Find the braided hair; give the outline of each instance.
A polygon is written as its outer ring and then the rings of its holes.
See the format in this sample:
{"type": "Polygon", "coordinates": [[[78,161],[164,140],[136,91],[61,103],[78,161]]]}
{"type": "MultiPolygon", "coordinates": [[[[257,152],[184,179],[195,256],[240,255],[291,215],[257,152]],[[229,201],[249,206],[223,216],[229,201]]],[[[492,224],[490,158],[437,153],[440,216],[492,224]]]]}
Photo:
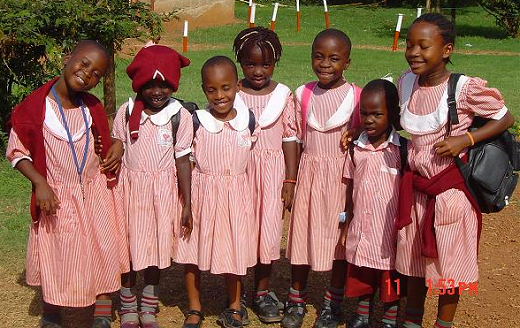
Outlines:
{"type": "MultiPolygon", "coordinates": [[[[454,24],[443,15],[436,13],[427,13],[415,19],[412,25],[423,22],[428,23],[434,25],[439,29],[444,45],[451,43],[454,47],[455,43],[456,33],[454,24]]],[[[447,62],[451,63],[450,58],[448,58],[447,62]]]]}
{"type": "Polygon", "coordinates": [[[399,102],[398,91],[395,85],[391,82],[387,80],[383,79],[377,79],[371,81],[363,87],[362,91],[361,96],[371,93],[384,93],[384,100],[386,104],[388,119],[389,124],[397,128],[399,127],[399,117],[400,109],[399,102]]]}
{"type": "Polygon", "coordinates": [[[276,63],[279,61],[282,53],[282,46],[276,33],[264,27],[253,27],[241,31],[236,37],[233,44],[233,50],[235,54],[237,62],[241,63],[244,57],[249,53],[250,53],[253,47],[257,46],[261,49],[263,58],[266,59],[272,59],[276,63]]]}

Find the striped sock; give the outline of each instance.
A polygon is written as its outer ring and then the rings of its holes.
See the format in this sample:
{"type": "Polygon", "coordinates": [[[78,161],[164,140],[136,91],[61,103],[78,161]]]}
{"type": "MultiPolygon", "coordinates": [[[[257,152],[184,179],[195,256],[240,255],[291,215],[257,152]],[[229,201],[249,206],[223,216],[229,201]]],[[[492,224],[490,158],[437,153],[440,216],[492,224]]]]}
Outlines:
{"type": "Polygon", "coordinates": [[[453,321],[449,322],[444,321],[438,318],[437,319],[434,326],[436,328],[451,328],[453,324],[453,321]]]}
{"type": "Polygon", "coordinates": [[[96,299],[94,313],[94,318],[101,317],[105,318],[111,321],[112,315],[111,311],[112,309],[112,300],[110,299],[96,299]]]}
{"type": "Polygon", "coordinates": [[[394,327],[397,323],[398,307],[398,302],[392,302],[390,303],[384,303],[384,313],[382,318],[382,322],[387,324],[394,325],[394,327]]]}
{"type": "Polygon", "coordinates": [[[405,318],[403,327],[406,328],[421,328],[423,316],[424,314],[424,309],[417,309],[409,308],[407,307],[405,311],[405,318]]]}
{"type": "Polygon", "coordinates": [[[305,304],[307,300],[308,295],[306,289],[302,290],[296,290],[292,288],[290,288],[289,295],[289,300],[294,303],[301,303],[305,304]]]}
{"type": "Polygon", "coordinates": [[[330,286],[329,286],[326,291],[324,298],[323,306],[324,308],[329,307],[340,307],[342,302],[343,302],[344,296],[344,289],[340,289],[330,286]]]}
{"type": "Polygon", "coordinates": [[[146,312],[141,314],[140,318],[142,323],[145,324],[156,322],[156,318],[155,313],[156,315],[158,305],[157,286],[155,285],[146,285],[143,290],[141,301],[141,307],[140,305],[141,312],[146,312]]]}
{"type": "Polygon", "coordinates": [[[136,295],[132,292],[131,288],[121,287],[120,291],[121,309],[120,315],[122,323],[127,322],[138,322],[139,320],[137,312],[137,299],[136,295]]]}
{"type": "Polygon", "coordinates": [[[360,299],[358,302],[357,310],[357,314],[362,317],[367,318],[369,317],[370,301],[360,299]]]}
{"type": "Polygon", "coordinates": [[[258,297],[266,296],[269,292],[269,290],[257,290],[255,296],[258,297]]]}

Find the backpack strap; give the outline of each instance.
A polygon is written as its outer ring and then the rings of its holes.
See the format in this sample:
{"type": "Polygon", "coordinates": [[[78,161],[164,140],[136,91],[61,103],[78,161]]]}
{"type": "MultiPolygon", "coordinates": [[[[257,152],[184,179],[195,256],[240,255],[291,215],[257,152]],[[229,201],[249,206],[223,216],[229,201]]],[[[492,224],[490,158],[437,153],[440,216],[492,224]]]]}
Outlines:
{"type": "Polygon", "coordinates": [[[181,115],[181,111],[179,110],[177,113],[172,116],[170,120],[171,124],[172,132],[173,146],[177,145],[176,144],[176,138],[177,132],[179,128],[181,115]]]}
{"type": "Polygon", "coordinates": [[[252,110],[250,109],[248,109],[249,113],[249,121],[248,126],[251,136],[254,133],[256,125],[256,121],[255,116],[252,110]]]}
{"type": "Polygon", "coordinates": [[[196,111],[192,113],[193,129],[193,135],[195,138],[195,135],[197,131],[201,124],[197,114],[196,111]]]}
{"type": "Polygon", "coordinates": [[[355,147],[354,143],[351,142],[349,145],[348,149],[351,160],[352,163],[355,168],[356,165],[354,159],[354,147],[355,147]]]}
{"type": "Polygon", "coordinates": [[[401,165],[401,174],[403,174],[404,170],[407,165],[408,147],[408,139],[404,137],[400,136],[399,137],[399,141],[400,143],[399,150],[401,165]]]}
{"type": "Polygon", "coordinates": [[[456,100],[456,91],[458,82],[460,78],[463,74],[457,73],[451,73],[449,77],[448,84],[448,95],[447,99],[448,109],[448,122],[447,126],[446,137],[450,136],[451,130],[452,125],[459,124],[459,121],[457,113],[456,100]]]}
{"type": "Polygon", "coordinates": [[[301,113],[302,117],[301,126],[302,134],[302,138],[305,138],[306,132],[307,121],[308,107],[312,92],[314,88],[318,82],[317,81],[313,81],[304,85],[302,92],[301,101],[301,113]]]}
{"type": "Polygon", "coordinates": [[[354,104],[358,104],[355,106],[354,110],[351,115],[351,121],[350,126],[355,128],[356,127],[360,126],[360,103],[362,88],[357,86],[353,83],[351,83],[351,87],[353,88],[354,92],[354,104]]]}

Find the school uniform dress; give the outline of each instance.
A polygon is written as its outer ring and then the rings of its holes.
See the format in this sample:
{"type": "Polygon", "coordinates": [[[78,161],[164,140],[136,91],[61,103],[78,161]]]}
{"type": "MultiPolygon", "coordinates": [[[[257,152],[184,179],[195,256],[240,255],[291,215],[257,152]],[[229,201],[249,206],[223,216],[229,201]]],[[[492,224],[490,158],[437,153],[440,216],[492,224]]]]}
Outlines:
{"type": "MultiPolygon", "coordinates": [[[[344,211],[346,187],[342,182],[342,176],[345,154],[340,142],[342,132],[348,128],[353,112],[358,113],[358,100],[355,96],[354,88],[349,82],[339,87],[332,89],[322,89],[316,85],[309,100],[307,112],[307,122],[306,135],[302,136],[301,127],[299,127],[299,139],[304,142],[304,148],[300,162],[294,202],[292,210],[288,237],[287,256],[290,260],[292,265],[310,265],[313,271],[327,271],[332,269],[333,260],[345,258],[345,249],[338,243],[340,234],[338,214],[344,211]]],[[[296,90],[296,109],[297,121],[301,123],[301,103],[303,86],[296,90]]]]}
{"type": "MultiPolygon", "coordinates": [[[[478,227],[477,214],[468,199],[462,191],[455,189],[450,189],[436,196],[434,226],[438,258],[428,258],[421,255],[422,231],[428,196],[419,192],[414,192],[414,202],[411,215],[412,223],[398,231],[396,267],[397,271],[407,276],[424,277],[432,282],[433,288],[438,287],[439,279],[452,280],[454,288],[460,283],[474,282],[478,280],[477,254],[478,244],[478,227]]],[[[401,125],[411,136],[411,146],[408,156],[408,160],[411,170],[426,178],[431,178],[445,169],[454,162],[452,158],[437,156],[433,144],[444,140],[447,127],[448,108],[447,101],[447,90],[448,80],[434,87],[422,87],[418,85],[418,76],[408,71],[401,77],[398,84],[401,107],[401,125]]],[[[452,126],[451,136],[463,135],[471,124],[474,115],[499,120],[508,112],[499,90],[486,87],[487,82],[479,78],[462,76],[457,87],[456,99],[459,124],[452,126]]],[[[465,149],[460,156],[466,153],[465,149]]]]}
{"type": "Polygon", "coordinates": [[[268,264],[280,258],[280,245],[283,227],[283,216],[284,210],[281,195],[285,173],[285,160],[282,146],[282,142],[296,142],[296,124],[293,95],[288,87],[279,83],[269,95],[252,95],[239,91],[235,100],[235,108],[251,109],[258,121],[259,128],[258,137],[251,151],[251,159],[247,170],[250,177],[253,194],[255,221],[259,235],[258,242],[258,257],[261,263],[268,264]]]}
{"type": "Polygon", "coordinates": [[[193,230],[189,239],[179,239],[174,261],[178,263],[197,265],[200,270],[218,274],[226,274],[245,275],[248,267],[254,266],[257,261],[257,246],[255,228],[255,223],[250,181],[246,171],[252,146],[252,138],[248,127],[250,111],[238,110],[235,118],[226,122],[218,121],[207,110],[197,110],[197,116],[201,124],[195,133],[193,144],[193,154],[195,165],[192,175],[192,194],[193,230]]]}
{"type": "Polygon", "coordinates": [[[382,301],[393,301],[398,298],[394,290],[388,290],[388,283],[385,281],[391,277],[391,271],[395,271],[396,238],[395,223],[397,213],[401,163],[399,149],[400,143],[398,134],[393,128],[388,139],[375,149],[368,139],[368,135],[364,131],[354,143],[353,156],[348,152],[343,173],[344,178],[353,180],[353,216],[348,227],[348,231],[345,248],[346,259],[349,263],[346,288],[346,295],[351,298],[372,293],[380,287],[382,301]]]}
{"type": "MultiPolygon", "coordinates": [[[[43,124],[43,137],[46,162],[47,182],[61,203],[54,216],[40,213],[37,224],[31,225],[27,249],[26,268],[26,283],[33,286],[41,286],[44,301],[51,304],[70,307],[85,307],[94,303],[97,295],[117,291],[120,287],[120,274],[129,271],[128,255],[122,237],[123,223],[115,205],[115,198],[113,190],[107,188],[107,177],[100,172],[99,160],[94,151],[94,137],[91,131],[92,119],[86,107],[88,127],[86,130],[81,108],[66,109],[64,112],[76,153],[80,163],[86,146],[88,147],[84,168],[81,175],[84,192],[82,190],[66,132],[56,102],[47,96],[45,103],[45,116],[43,124]],[[85,144],[89,133],[89,144],[85,144]]],[[[14,168],[22,158],[33,161],[33,156],[22,143],[14,128],[10,133],[7,151],[7,158],[14,168]]]]}
{"type": "Polygon", "coordinates": [[[172,98],[166,107],[159,112],[149,116],[143,111],[141,115],[139,130],[139,138],[132,141],[128,127],[126,109],[128,105],[129,115],[133,108],[132,98],[120,108],[115,117],[113,129],[113,137],[122,141],[125,147],[120,180],[128,233],[128,240],[132,265],[134,270],[138,271],[151,266],[157,266],[160,270],[169,267],[175,250],[176,238],[182,235],[180,218],[182,207],[179,195],[175,159],[188,155],[191,151],[191,146],[193,135],[193,125],[190,113],[176,100],[172,98]],[[175,115],[181,115],[174,145],[171,119],[175,115]]]}

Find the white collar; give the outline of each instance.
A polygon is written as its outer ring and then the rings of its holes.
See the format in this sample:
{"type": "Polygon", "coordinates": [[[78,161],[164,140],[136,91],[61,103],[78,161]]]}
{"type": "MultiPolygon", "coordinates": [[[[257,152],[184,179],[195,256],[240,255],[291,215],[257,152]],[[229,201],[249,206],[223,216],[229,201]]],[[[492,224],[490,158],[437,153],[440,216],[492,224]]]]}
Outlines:
{"type": "MultiPolygon", "coordinates": [[[[355,104],[355,97],[354,86],[350,84],[350,88],[347,94],[335,113],[327,120],[324,126],[320,125],[313,112],[313,106],[309,106],[307,111],[307,124],[316,130],[321,132],[325,132],[340,126],[346,123],[350,118],[354,110],[355,104]]],[[[296,90],[297,98],[301,100],[304,85],[296,90]]],[[[314,88],[316,88],[317,84],[313,88],[312,92],[314,95],[314,88]]],[[[309,105],[310,105],[311,98],[309,101],[309,105]]]]}
{"type": "MultiPolygon", "coordinates": [[[[272,91],[269,99],[258,120],[258,125],[262,128],[268,127],[276,121],[281,115],[286,104],[287,98],[291,91],[288,87],[280,83],[279,82],[273,91],[272,91]]],[[[245,103],[238,93],[237,93],[234,104],[235,108],[242,108],[249,109],[245,103]]]]}
{"type": "MultiPolygon", "coordinates": [[[[140,123],[141,125],[145,123],[148,118],[151,122],[157,126],[161,126],[165,125],[170,121],[172,116],[178,113],[182,106],[179,101],[173,98],[170,98],[168,105],[160,111],[154,114],[150,115],[146,114],[143,109],[141,113],[140,123]]],[[[134,100],[130,97],[128,103],[129,110],[129,114],[131,114],[133,109],[134,104],[134,100]]]]}
{"type": "MultiPolygon", "coordinates": [[[[390,143],[395,145],[399,147],[401,144],[399,139],[399,135],[396,130],[392,126],[392,130],[389,135],[386,141],[381,144],[378,148],[382,149],[387,147],[390,143]]],[[[364,130],[360,135],[357,140],[353,141],[355,145],[361,148],[367,148],[370,144],[367,133],[364,130]]]]}
{"type": "MultiPolygon", "coordinates": [[[[421,135],[437,131],[445,125],[447,121],[449,109],[447,103],[447,86],[439,101],[437,108],[434,112],[424,115],[417,115],[409,111],[408,106],[414,86],[419,76],[409,71],[401,80],[400,104],[401,110],[401,126],[409,132],[415,134],[421,135]]],[[[462,75],[457,83],[455,95],[455,99],[458,99],[462,88],[468,80],[467,76],[462,75]]]]}
{"type": "MultiPolygon", "coordinates": [[[[68,137],[65,129],[60,118],[56,114],[50,102],[49,97],[46,97],[46,104],[44,124],[53,134],[59,137],[64,140],[68,141],[68,137]]],[[[89,109],[85,104],[85,110],[88,124],[88,128],[83,125],[81,127],[77,132],[72,135],[72,140],[75,141],[79,140],[85,133],[85,131],[91,127],[92,123],[92,118],[89,109]]]]}
{"type": "Polygon", "coordinates": [[[232,120],[225,122],[218,120],[212,116],[208,109],[202,110],[196,110],[197,116],[200,122],[208,132],[213,133],[219,133],[224,127],[225,123],[229,123],[230,126],[237,131],[242,131],[248,128],[249,120],[249,109],[240,108],[236,108],[237,114],[232,120]]]}

